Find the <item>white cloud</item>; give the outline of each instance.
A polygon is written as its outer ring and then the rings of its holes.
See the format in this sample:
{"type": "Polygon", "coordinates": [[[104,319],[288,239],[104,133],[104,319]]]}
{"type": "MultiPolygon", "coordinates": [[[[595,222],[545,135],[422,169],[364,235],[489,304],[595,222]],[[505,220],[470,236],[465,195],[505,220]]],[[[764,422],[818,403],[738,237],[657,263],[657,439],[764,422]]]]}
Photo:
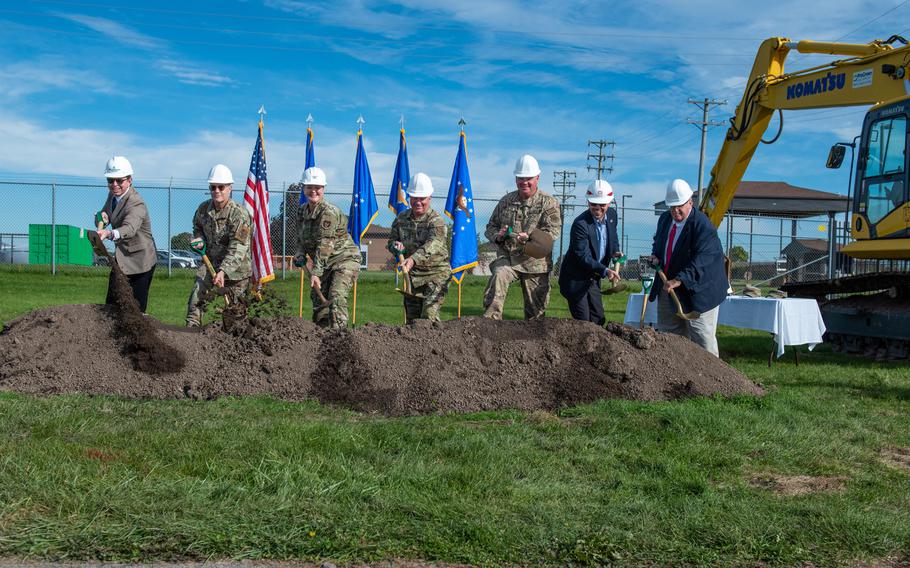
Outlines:
{"type": "Polygon", "coordinates": [[[112,93],[105,80],[97,74],[90,71],[76,70],[70,68],[57,58],[43,57],[32,61],[20,61],[0,67],[0,95],[12,98],[18,98],[37,93],[54,90],[69,89],[89,89],[97,93],[112,93]]]}
{"type": "Polygon", "coordinates": [[[165,43],[151,36],[140,33],[112,20],[108,19],[77,14],[57,14],[58,16],[81,24],[105,36],[112,41],[147,50],[155,50],[165,48],[165,43]]]}
{"type": "Polygon", "coordinates": [[[176,77],[180,83],[203,86],[224,86],[236,84],[234,80],[227,76],[203,70],[203,69],[171,60],[161,60],[157,62],[157,67],[176,77]]]}

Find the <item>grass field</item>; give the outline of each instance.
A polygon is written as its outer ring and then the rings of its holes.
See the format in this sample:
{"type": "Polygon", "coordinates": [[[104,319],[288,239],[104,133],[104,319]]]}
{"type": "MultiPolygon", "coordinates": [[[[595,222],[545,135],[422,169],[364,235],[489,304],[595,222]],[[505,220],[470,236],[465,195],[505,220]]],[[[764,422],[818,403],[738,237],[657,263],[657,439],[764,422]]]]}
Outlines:
{"type": "MultiPolygon", "coordinates": [[[[764,398],[696,399],[656,404],[615,400],[562,410],[559,414],[505,412],[387,419],[322,406],[256,398],[197,401],[142,401],[76,396],[40,398],[0,393],[0,556],[52,559],[158,560],[185,558],[292,558],[349,561],[400,557],[486,565],[578,565],[833,566],[859,559],[910,558],[910,470],[889,464],[888,457],[910,449],[910,370],[905,366],[837,356],[822,346],[795,365],[790,355],[767,368],[768,334],[723,328],[718,337],[723,358],[770,391],[764,398]],[[835,489],[788,496],[773,489],[775,478],[826,479],[835,489]]],[[[41,306],[103,301],[107,276],[82,273],[47,274],[5,269],[0,274],[0,322],[41,306]]],[[[365,275],[360,284],[359,321],[401,322],[401,305],[388,276],[365,275]]],[[[152,288],[150,312],[163,321],[180,323],[191,281],[189,275],[159,277],[152,288]]],[[[478,315],[483,279],[467,281],[463,289],[464,315],[478,315]]],[[[274,284],[296,314],[296,279],[274,284]]],[[[621,320],[625,296],[608,297],[608,318],[621,320]]],[[[506,316],[521,318],[520,294],[511,293],[506,316]]],[[[567,317],[565,302],[554,293],[550,315],[567,317]]],[[[451,291],[444,317],[453,317],[455,290],[451,291]]]]}

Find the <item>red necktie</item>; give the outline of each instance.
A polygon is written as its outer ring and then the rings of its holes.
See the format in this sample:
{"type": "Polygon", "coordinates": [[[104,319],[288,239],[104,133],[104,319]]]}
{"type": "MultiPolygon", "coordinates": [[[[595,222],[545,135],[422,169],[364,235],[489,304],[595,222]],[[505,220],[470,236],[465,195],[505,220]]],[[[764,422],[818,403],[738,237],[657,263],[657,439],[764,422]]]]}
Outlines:
{"type": "Polygon", "coordinates": [[[668,237],[665,258],[664,263],[664,267],[666,270],[669,266],[671,256],[673,248],[673,244],[677,229],[677,225],[673,223],[670,231],[668,237]]]}

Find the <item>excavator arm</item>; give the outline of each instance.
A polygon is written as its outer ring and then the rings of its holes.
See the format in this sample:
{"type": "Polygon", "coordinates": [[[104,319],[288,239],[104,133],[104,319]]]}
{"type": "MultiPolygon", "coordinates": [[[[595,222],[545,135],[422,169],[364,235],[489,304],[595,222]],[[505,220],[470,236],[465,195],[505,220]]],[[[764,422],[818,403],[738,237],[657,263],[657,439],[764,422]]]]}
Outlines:
{"type": "Polygon", "coordinates": [[[851,44],[805,41],[793,42],[785,38],[769,38],[760,45],[745,91],[731,123],[699,206],[715,226],[719,226],[731,203],[735,192],[764,134],[775,111],[879,104],[910,95],[910,45],[896,48],[889,45],[900,38],[895,36],[886,41],[875,41],[868,44],[851,44]],[[822,53],[850,57],[793,73],[784,73],[784,63],[791,49],[801,53],[822,53]]]}

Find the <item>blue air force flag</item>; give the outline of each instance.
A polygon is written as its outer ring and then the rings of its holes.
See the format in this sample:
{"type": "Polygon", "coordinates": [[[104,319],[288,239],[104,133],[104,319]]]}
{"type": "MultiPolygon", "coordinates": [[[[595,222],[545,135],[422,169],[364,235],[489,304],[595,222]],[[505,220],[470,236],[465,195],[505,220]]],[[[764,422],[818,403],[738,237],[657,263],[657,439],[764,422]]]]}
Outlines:
{"type": "Polygon", "coordinates": [[[478,248],[472,189],[467,161],[465,133],[461,132],[459,145],[445,206],[445,212],[448,217],[453,220],[453,230],[450,259],[450,265],[453,271],[452,279],[461,284],[465,271],[477,265],[478,253],[478,248]]]}
{"type": "Polygon", "coordinates": [[[351,206],[349,211],[348,232],[358,247],[362,238],[378,214],[378,207],[368,163],[362,141],[362,131],[357,132],[357,148],[355,161],[354,180],[351,206]]]}
{"type": "MultiPolygon", "coordinates": [[[[316,166],[314,150],[314,134],[311,128],[307,127],[306,155],[305,169],[316,166]]],[[[301,187],[299,202],[300,205],[307,203],[307,199],[305,194],[301,187]]]]}
{"type": "Polygon", "coordinates": [[[409,209],[409,204],[406,193],[410,177],[408,157],[405,136],[405,131],[402,127],[400,131],[400,139],[399,150],[389,195],[388,206],[396,216],[403,211],[409,209]]]}

